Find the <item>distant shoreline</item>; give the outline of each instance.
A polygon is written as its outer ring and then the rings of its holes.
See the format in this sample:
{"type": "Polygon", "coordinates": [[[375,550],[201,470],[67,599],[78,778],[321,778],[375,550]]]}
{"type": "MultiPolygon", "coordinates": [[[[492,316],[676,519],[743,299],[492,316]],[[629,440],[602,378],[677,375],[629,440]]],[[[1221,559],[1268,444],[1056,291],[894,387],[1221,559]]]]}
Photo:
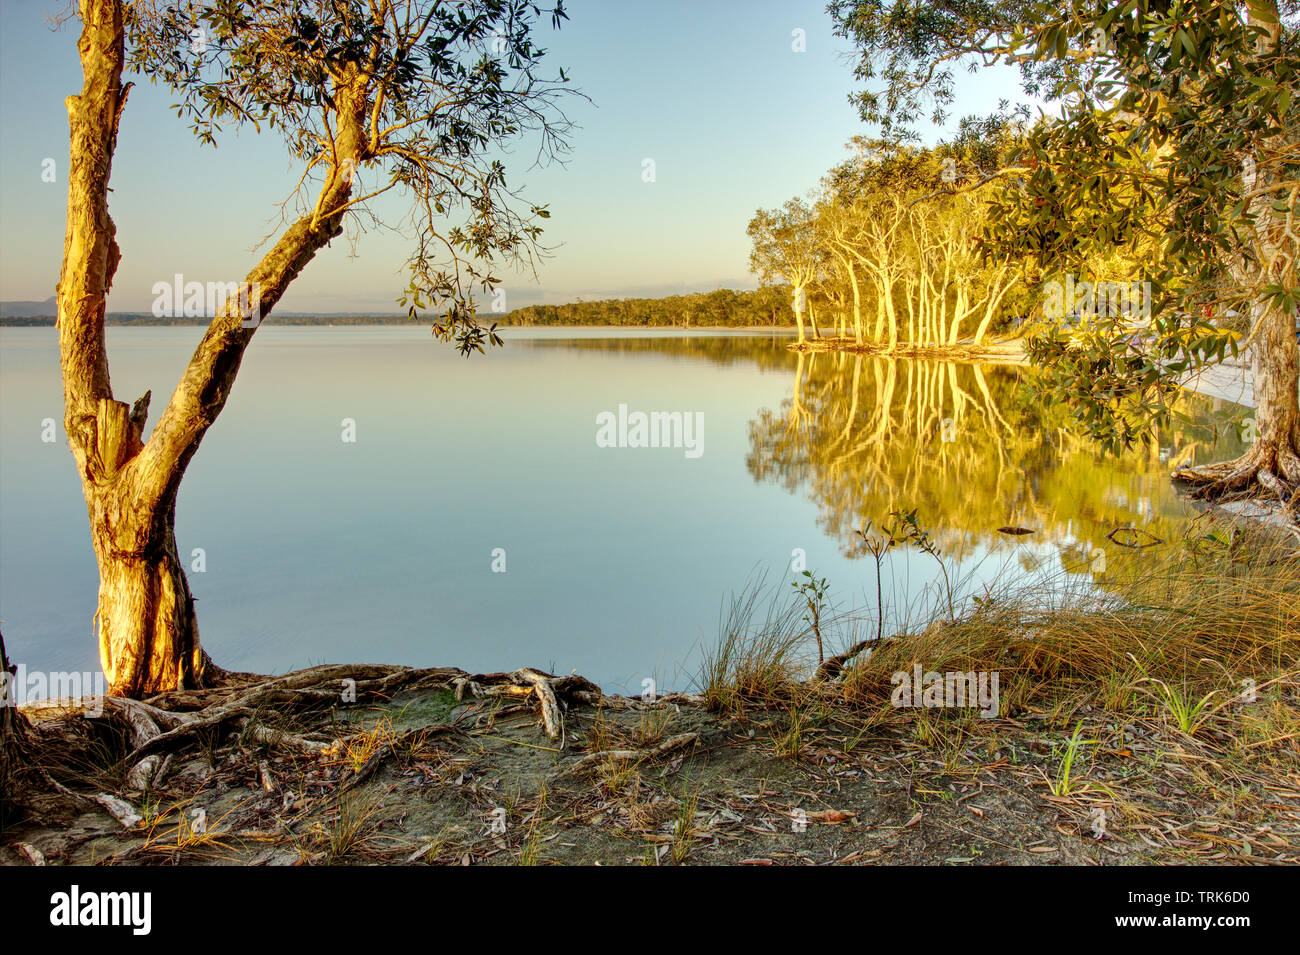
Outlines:
{"type": "Polygon", "coordinates": [[[899,343],[893,347],[878,343],[860,343],[850,338],[819,338],[790,343],[786,348],[799,352],[840,352],[879,355],[883,357],[968,361],[993,361],[1015,364],[1027,363],[1022,339],[992,339],[984,343],[974,344],[967,340],[948,345],[918,345],[899,343]]]}

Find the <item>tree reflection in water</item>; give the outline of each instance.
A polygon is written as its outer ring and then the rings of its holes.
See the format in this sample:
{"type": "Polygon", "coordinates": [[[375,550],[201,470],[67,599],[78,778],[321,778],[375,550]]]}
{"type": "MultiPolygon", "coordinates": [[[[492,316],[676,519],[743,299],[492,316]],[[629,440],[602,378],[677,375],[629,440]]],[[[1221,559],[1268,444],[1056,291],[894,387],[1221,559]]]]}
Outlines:
{"type": "Polygon", "coordinates": [[[1196,513],[1169,480],[1174,465],[1239,454],[1241,441],[1233,422],[1243,410],[1193,395],[1186,398],[1182,420],[1123,456],[1109,456],[1069,432],[1067,408],[1044,409],[1025,385],[1030,368],[811,352],[796,357],[792,392],[779,411],[763,411],[750,425],[749,470],[756,480],[775,482],[791,492],[804,492],[820,509],[819,524],[851,558],[866,554],[859,527],[887,522],[891,513],[915,510],[947,558],[963,560],[999,550],[1016,551],[1024,569],[1033,570],[1046,554],[1058,553],[1065,571],[1111,573],[1141,552],[1119,544],[1181,539],[1196,513]],[[1011,527],[1030,528],[1034,534],[1021,536],[999,531],[1011,527]]]}

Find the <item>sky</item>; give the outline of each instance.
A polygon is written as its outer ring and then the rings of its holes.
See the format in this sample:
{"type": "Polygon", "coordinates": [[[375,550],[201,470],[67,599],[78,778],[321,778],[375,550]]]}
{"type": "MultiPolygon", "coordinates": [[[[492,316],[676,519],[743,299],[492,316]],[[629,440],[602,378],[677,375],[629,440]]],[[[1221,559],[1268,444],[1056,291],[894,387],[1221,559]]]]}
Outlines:
{"type": "MultiPolygon", "coordinates": [[[[823,0],[568,0],[569,21],[556,33],[545,20],[541,43],[592,102],[571,98],[565,111],[577,125],[566,164],[531,169],[535,148],[522,145],[505,158],[510,182],[551,211],[543,242],[554,250],[537,275],[505,274],[505,306],[754,287],[745,228],[755,211],[807,193],[829,168],[845,158],[849,137],[870,134],[847,99],[854,86],[848,43],[834,38],[823,0]],[[646,159],[654,162],[654,182],[642,177],[646,159]]],[[[257,243],[280,226],[279,204],[292,191],[302,169],[291,162],[278,135],[245,130],[220,136],[218,148],[202,147],[171,109],[168,91],[137,75],[119,130],[109,203],[123,255],[109,302],[109,311],[148,311],[159,281],[236,282],[258,260],[257,243]]],[[[46,18],[64,8],[64,0],[0,0],[0,300],[44,300],[53,295],[62,256],[69,137],[63,98],[81,88],[74,23],[53,31],[46,18]],[[48,158],[54,160],[54,183],[42,181],[48,158]]],[[[338,239],[315,258],[278,306],[281,311],[335,313],[397,312],[410,242],[398,232],[371,229],[352,243],[338,239]]],[[[990,111],[1000,98],[1017,96],[1013,75],[982,73],[961,84],[955,116],[990,111]]]]}

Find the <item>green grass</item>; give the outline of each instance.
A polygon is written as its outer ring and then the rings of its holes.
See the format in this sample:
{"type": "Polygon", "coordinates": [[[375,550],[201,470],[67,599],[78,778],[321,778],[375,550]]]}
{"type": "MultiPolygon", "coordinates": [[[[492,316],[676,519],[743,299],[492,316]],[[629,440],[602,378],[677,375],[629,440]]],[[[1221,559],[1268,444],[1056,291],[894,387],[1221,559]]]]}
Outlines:
{"type": "Polygon", "coordinates": [[[1070,738],[1066,741],[1065,748],[1055,779],[1051,781],[1050,786],[1053,795],[1060,797],[1069,796],[1075,791],[1077,781],[1073,775],[1075,763],[1084,745],[1095,745],[1098,740],[1086,740],[1081,737],[1082,726],[1081,722],[1076,725],[1070,738]]]}

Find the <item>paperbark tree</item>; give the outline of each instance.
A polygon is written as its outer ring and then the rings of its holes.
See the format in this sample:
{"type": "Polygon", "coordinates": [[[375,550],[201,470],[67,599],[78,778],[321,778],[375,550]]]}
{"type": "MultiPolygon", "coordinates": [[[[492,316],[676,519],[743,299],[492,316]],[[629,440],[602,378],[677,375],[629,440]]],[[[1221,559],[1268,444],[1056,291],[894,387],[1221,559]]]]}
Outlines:
{"type": "Polygon", "coordinates": [[[805,341],[804,315],[807,291],[821,267],[821,257],[813,224],[813,213],[801,200],[790,200],[779,210],[758,210],[746,229],[752,243],[750,262],[751,270],[763,281],[781,280],[789,284],[798,331],[798,342],[805,341]]]}
{"type": "MultiPolygon", "coordinates": [[[[1300,489],[1300,350],[1297,346],[1297,257],[1300,245],[1292,226],[1298,189],[1294,176],[1298,166],[1295,128],[1285,122],[1289,102],[1278,109],[1278,121],[1244,154],[1241,187],[1245,215],[1241,228],[1245,246],[1229,259],[1230,271],[1240,292],[1245,292],[1252,340],[1250,349],[1256,406],[1255,423],[1256,438],[1249,451],[1238,460],[1210,466],[1179,468],[1173,477],[1201,486],[1209,495],[1224,494],[1258,483],[1288,504],[1300,489]]],[[[1295,64],[1282,57],[1282,24],[1277,0],[1257,0],[1248,5],[1247,24],[1257,30],[1255,60],[1266,75],[1274,74],[1279,66],[1291,67],[1283,74],[1295,84],[1295,64]]]]}
{"type": "Polygon", "coordinates": [[[1237,461],[1175,471],[1207,498],[1264,492],[1293,506],[1300,484],[1300,423],[1295,315],[1300,296],[1295,265],[1300,248],[1293,225],[1300,177],[1300,142],[1295,132],[1300,105],[1300,5],[1293,0],[1186,0],[1176,4],[1126,0],[1065,0],[1063,4],[923,2],[888,6],[866,0],[833,0],[830,10],[838,33],[854,41],[860,53],[858,76],[881,84],[855,97],[863,116],[896,134],[927,113],[939,116],[953,103],[956,68],[963,63],[1010,61],[1021,69],[1025,92],[1060,101],[1061,118],[1042,121],[1033,132],[1032,172],[1007,178],[1008,189],[992,216],[991,232],[1003,252],[1035,254],[1044,270],[1068,271],[1109,249],[1149,250],[1146,275],[1155,297],[1151,341],[1137,345],[1123,320],[1103,323],[1081,343],[1039,338],[1029,353],[1048,373],[1050,392],[1069,401],[1086,432],[1114,448],[1151,434],[1151,421],[1167,419],[1180,375],[1223,359],[1232,342],[1206,315],[1221,321],[1244,315],[1257,403],[1252,448],[1237,461]]]}
{"type": "MultiPolygon", "coordinates": [[[[1083,420],[1111,443],[1145,431],[1150,409],[1165,417],[1178,375],[1221,360],[1234,344],[1217,322],[1238,323],[1252,362],[1256,410],[1248,427],[1256,439],[1238,460],[1206,466],[1176,468],[1173,477],[1191,483],[1197,496],[1219,498],[1265,494],[1291,505],[1300,486],[1300,357],[1296,342],[1295,316],[1300,290],[1296,269],[1300,245],[1293,228],[1300,171],[1300,142],[1295,135],[1300,72],[1295,23],[1283,24],[1277,0],[1259,0],[1243,5],[1195,0],[1181,10],[1153,8],[1127,15],[1119,4],[1103,4],[1090,31],[1106,39],[1090,49],[1096,78],[1080,87],[1082,99],[1061,122],[1047,125],[1034,138],[1045,161],[1001,219],[1009,228],[1056,206],[1076,252],[1111,242],[1158,241],[1148,272],[1156,295],[1152,345],[1118,347],[1127,331],[1113,316],[1079,347],[1042,339],[1030,351],[1079,396],[1083,420]],[[1098,208],[1096,182],[1111,185],[1110,202],[1098,208]]],[[[1061,46],[1084,42],[1075,25],[1060,25],[1061,46]]],[[[1069,261],[1069,252],[1055,252],[1056,261],[1069,261]]]]}
{"type": "MultiPolygon", "coordinates": [[[[471,294],[495,288],[497,263],[533,264],[545,207],[519,205],[491,151],[501,141],[527,131],[539,133],[546,156],[563,147],[566,123],[554,104],[564,85],[536,76],[542,52],[531,39],[539,7],[523,1],[474,0],[452,7],[432,1],[307,0],[125,5],[119,0],[79,0],[83,92],[68,99],[71,146],[67,235],[57,303],[67,434],[83,485],[100,579],[97,619],[101,664],[114,694],[137,695],[209,684],[221,676],[201,646],[194,604],[177,551],[173,530],[177,493],[187,466],[228,399],[243,357],[256,331],[308,263],[374,198],[398,186],[413,197],[416,246],[409,260],[412,279],[403,298],[413,313],[429,299],[440,309],[433,332],[469,353],[501,340],[477,323],[471,294]],[[173,88],[200,139],[214,143],[219,123],[262,124],[278,129],[303,166],[297,214],[215,315],[147,439],[148,392],[131,406],[113,397],[104,332],[106,300],[121,255],[108,209],[108,186],[119,120],[131,85],[121,82],[130,48],[130,64],[173,88]],[[444,218],[459,209],[467,213],[466,225],[447,227],[444,218]],[[365,191],[359,183],[369,173],[388,179],[365,191]]],[[[556,26],[565,15],[558,5],[552,16],[556,26]]]]}

